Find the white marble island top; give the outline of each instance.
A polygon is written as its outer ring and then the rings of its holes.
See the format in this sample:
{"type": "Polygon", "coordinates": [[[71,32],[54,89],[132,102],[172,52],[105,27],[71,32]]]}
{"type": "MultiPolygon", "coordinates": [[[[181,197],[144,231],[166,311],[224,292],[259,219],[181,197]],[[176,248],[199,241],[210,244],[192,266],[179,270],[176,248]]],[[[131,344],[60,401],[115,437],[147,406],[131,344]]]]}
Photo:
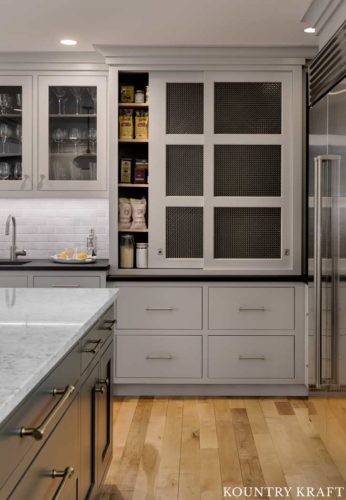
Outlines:
{"type": "Polygon", "coordinates": [[[114,302],[118,292],[117,289],[16,289],[8,289],[0,288],[0,425],[7,417],[30,392],[64,356],[114,302]]]}

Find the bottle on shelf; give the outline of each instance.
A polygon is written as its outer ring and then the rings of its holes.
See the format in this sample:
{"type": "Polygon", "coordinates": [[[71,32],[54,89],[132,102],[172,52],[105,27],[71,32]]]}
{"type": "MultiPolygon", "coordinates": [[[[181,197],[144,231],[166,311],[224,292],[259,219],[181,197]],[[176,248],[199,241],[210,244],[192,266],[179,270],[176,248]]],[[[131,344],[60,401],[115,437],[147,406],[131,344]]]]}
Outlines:
{"type": "Polygon", "coordinates": [[[86,245],[88,250],[88,254],[94,256],[98,255],[97,254],[97,238],[95,232],[96,231],[92,228],[91,228],[87,237],[86,245]]]}

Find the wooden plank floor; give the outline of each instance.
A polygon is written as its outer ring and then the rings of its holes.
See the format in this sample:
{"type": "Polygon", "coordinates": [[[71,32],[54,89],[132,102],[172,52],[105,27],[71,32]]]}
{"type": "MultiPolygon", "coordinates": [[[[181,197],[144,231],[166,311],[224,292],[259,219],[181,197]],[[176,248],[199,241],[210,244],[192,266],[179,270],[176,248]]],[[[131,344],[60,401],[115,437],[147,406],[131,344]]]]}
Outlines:
{"type": "Polygon", "coordinates": [[[309,486],[317,488],[331,486],[346,487],[346,399],[341,398],[329,399],[316,397],[308,400],[298,399],[165,398],[126,398],[114,400],[114,452],[112,461],[101,496],[102,500],[217,500],[223,498],[223,486],[273,486],[284,487],[309,486]]]}

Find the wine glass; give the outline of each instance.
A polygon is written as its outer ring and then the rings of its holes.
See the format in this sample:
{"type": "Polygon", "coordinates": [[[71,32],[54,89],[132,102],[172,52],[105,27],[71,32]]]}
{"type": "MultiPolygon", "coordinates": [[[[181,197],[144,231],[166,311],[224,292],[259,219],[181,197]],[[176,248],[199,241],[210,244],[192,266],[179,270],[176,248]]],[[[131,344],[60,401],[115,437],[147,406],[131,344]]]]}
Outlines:
{"type": "Polygon", "coordinates": [[[53,141],[57,143],[57,151],[58,153],[62,152],[62,145],[65,139],[66,135],[66,131],[60,128],[53,130],[52,137],[53,141]]]}
{"type": "Polygon", "coordinates": [[[70,133],[69,135],[69,139],[74,143],[75,154],[77,154],[77,145],[81,137],[81,134],[79,129],[77,128],[73,128],[70,133]]]}
{"type": "Polygon", "coordinates": [[[53,163],[53,180],[68,180],[70,179],[69,170],[67,166],[59,159],[55,159],[53,163]]]}
{"type": "Polygon", "coordinates": [[[21,124],[17,124],[15,131],[15,135],[18,141],[19,147],[21,146],[22,142],[22,126],[21,124]]]}
{"type": "Polygon", "coordinates": [[[0,106],[1,114],[6,114],[7,109],[9,105],[10,100],[10,96],[8,94],[4,93],[0,93],[0,106]]]}
{"type": "Polygon", "coordinates": [[[97,136],[97,132],[95,128],[90,128],[88,136],[89,136],[90,143],[91,141],[93,151],[96,152],[96,146],[97,136]]]}
{"type": "Polygon", "coordinates": [[[8,162],[0,162],[0,180],[5,180],[9,179],[10,173],[10,166],[8,162]]]}
{"type": "Polygon", "coordinates": [[[97,107],[97,91],[96,87],[88,87],[88,92],[93,102],[94,112],[95,115],[97,111],[96,105],[97,107]]]}
{"type": "Polygon", "coordinates": [[[16,93],[16,107],[18,108],[15,110],[21,112],[22,108],[22,93],[16,93]]]}
{"type": "Polygon", "coordinates": [[[2,153],[5,153],[5,144],[8,138],[11,134],[11,133],[10,129],[8,125],[4,123],[1,123],[0,126],[0,139],[2,143],[2,153]]]}
{"type": "Polygon", "coordinates": [[[22,178],[22,163],[20,162],[16,162],[14,168],[13,175],[15,180],[21,180],[22,178]]]}
{"type": "Polygon", "coordinates": [[[81,87],[71,87],[71,92],[75,98],[75,114],[78,115],[80,114],[81,108],[82,89],[81,87]]]}
{"type": "Polygon", "coordinates": [[[65,87],[58,86],[60,87],[54,87],[54,92],[57,98],[58,102],[58,113],[59,115],[63,114],[63,100],[66,94],[66,90],[65,87]]]}

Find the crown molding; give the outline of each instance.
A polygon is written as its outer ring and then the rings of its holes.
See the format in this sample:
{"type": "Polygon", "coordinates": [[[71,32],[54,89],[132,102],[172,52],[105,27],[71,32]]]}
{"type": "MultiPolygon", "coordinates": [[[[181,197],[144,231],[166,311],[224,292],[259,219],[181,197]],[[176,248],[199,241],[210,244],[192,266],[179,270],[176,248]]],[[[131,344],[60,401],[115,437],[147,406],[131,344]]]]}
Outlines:
{"type": "Polygon", "coordinates": [[[166,67],[171,65],[188,66],[192,67],[196,66],[207,65],[248,64],[266,64],[270,63],[293,64],[305,64],[306,60],[315,56],[317,52],[317,46],[257,46],[255,47],[245,46],[139,46],[141,47],[131,46],[94,45],[95,50],[99,52],[105,59],[106,64],[118,66],[137,66],[166,67]]]}

